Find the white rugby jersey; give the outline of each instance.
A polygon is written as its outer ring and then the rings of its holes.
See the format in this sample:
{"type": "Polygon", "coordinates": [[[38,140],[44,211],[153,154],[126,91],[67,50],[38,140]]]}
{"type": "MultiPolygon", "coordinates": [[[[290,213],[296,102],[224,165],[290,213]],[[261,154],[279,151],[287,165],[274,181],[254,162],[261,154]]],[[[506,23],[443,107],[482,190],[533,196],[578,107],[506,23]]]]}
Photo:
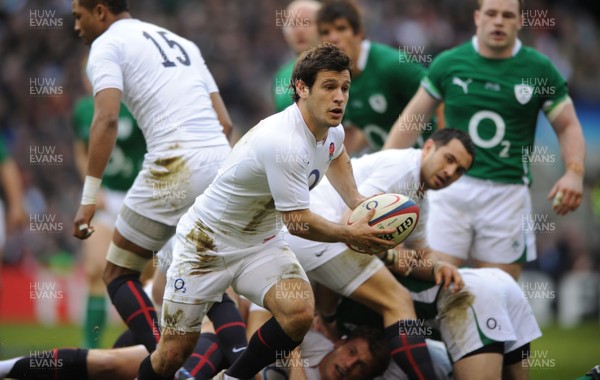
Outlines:
{"type": "Polygon", "coordinates": [[[242,139],[236,144],[228,158],[221,167],[216,178],[204,193],[198,197],[194,205],[188,212],[192,218],[201,220],[221,238],[236,247],[248,247],[263,243],[279,233],[285,223],[278,211],[289,211],[309,209],[309,192],[325,175],[331,161],[343,153],[344,132],[342,125],[329,129],[325,139],[318,142],[304,121],[297,105],[293,104],[283,111],[263,120],[244,135],[242,139]]]}
{"type": "Polygon", "coordinates": [[[218,92],[217,86],[207,67],[198,47],[194,43],[158,26],[135,19],[123,19],[114,23],[92,43],[87,66],[87,73],[95,95],[103,89],[114,88],[122,90],[122,100],[134,116],[144,135],[149,152],[160,151],[176,143],[197,148],[228,144],[210,99],[210,93],[218,92]]]}
{"type": "MultiPolygon", "coordinates": [[[[420,248],[427,245],[426,236],[426,224],[428,212],[428,203],[422,193],[418,192],[420,184],[421,149],[391,149],[361,156],[352,160],[352,164],[354,175],[360,194],[368,197],[380,193],[392,193],[403,194],[411,198],[419,207],[419,220],[411,235],[405,240],[406,244],[420,248]]],[[[342,199],[328,181],[324,181],[311,192],[311,210],[316,213],[325,208],[337,210],[335,217],[329,212],[327,218],[334,222],[339,222],[347,208],[342,199]]]]}

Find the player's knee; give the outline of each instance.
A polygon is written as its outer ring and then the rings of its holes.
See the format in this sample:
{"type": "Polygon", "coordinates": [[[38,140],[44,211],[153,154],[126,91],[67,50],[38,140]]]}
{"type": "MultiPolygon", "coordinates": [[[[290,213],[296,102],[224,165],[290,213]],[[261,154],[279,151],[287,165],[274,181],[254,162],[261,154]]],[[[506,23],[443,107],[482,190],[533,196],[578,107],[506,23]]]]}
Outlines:
{"type": "Polygon", "coordinates": [[[143,270],[146,264],[149,260],[135,253],[117,246],[111,242],[107,255],[107,264],[105,267],[102,277],[104,281],[107,285],[117,278],[124,275],[135,274],[139,275],[143,270]]]}
{"type": "Polygon", "coordinates": [[[291,310],[291,313],[288,314],[284,321],[279,321],[284,331],[291,337],[297,340],[302,338],[311,327],[314,317],[314,306],[304,304],[302,305],[298,305],[291,310]]]}
{"type": "Polygon", "coordinates": [[[157,349],[152,355],[156,355],[156,360],[152,360],[153,367],[157,373],[171,373],[177,371],[191,354],[194,348],[194,341],[187,339],[178,339],[172,336],[170,340],[167,336],[163,336],[161,343],[157,349]]]}

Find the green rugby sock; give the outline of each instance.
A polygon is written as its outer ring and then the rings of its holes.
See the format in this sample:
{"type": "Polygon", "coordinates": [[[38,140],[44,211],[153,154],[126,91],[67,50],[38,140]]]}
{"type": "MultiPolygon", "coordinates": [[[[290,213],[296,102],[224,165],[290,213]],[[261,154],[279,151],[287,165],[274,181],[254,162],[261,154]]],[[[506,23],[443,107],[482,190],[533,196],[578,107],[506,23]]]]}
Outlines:
{"type": "Polygon", "coordinates": [[[98,348],[100,345],[100,337],[105,328],[106,322],[106,301],[105,296],[99,296],[89,295],[87,302],[86,315],[84,331],[85,347],[90,348],[98,348]]]}

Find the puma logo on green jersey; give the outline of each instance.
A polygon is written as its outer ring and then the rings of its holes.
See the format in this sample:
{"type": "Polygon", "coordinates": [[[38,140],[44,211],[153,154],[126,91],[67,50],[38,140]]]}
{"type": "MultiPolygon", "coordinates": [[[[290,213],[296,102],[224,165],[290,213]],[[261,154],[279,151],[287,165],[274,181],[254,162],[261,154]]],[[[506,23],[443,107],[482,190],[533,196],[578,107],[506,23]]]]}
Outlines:
{"type": "Polygon", "coordinates": [[[468,94],[468,86],[472,81],[472,79],[470,78],[465,81],[463,81],[459,78],[457,77],[453,77],[452,84],[454,84],[460,86],[463,90],[464,94],[468,94]]]}

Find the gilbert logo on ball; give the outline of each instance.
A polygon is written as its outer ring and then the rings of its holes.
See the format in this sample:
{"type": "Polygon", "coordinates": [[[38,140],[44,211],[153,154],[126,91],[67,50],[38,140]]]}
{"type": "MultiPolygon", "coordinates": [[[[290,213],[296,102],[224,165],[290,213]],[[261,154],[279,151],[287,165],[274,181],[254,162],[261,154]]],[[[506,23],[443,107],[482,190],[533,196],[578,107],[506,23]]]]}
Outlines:
{"type": "MultiPolygon", "coordinates": [[[[400,244],[412,233],[418,221],[419,213],[419,209],[415,202],[407,196],[400,194],[381,194],[370,198],[359,205],[352,213],[347,223],[352,224],[361,218],[371,210],[376,209],[375,213],[369,222],[370,225],[380,229],[395,229],[395,233],[380,235],[381,238],[400,244]]],[[[374,252],[362,250],[353,245],[349,244],[348,247],[358,252],[375,254],[380,252],[374,252]]]]}

